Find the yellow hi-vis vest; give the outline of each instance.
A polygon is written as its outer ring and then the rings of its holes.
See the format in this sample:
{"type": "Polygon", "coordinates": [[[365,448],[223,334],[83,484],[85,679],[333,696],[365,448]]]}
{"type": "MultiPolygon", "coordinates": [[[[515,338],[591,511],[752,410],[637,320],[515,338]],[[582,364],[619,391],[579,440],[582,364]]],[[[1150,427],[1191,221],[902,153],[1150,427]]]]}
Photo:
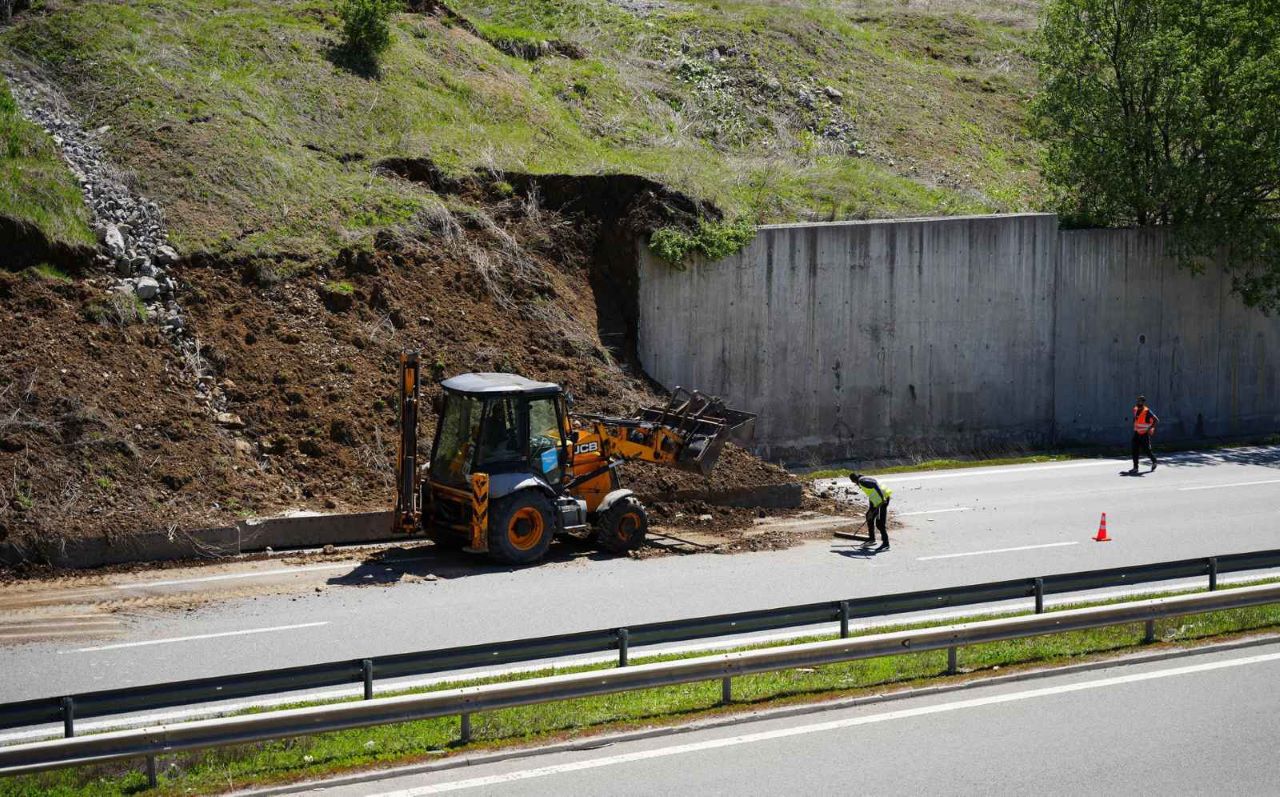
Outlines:
{"type": "Polygon", "coordinates": [[[892,491],[882,486],[878,489],[874,487],[868,487],[858,484],[859,488],[863,491],[872,507],[877,507],[892,495],[892,491]],[[882,492],[883,498],[881,496],[882,492]]]}

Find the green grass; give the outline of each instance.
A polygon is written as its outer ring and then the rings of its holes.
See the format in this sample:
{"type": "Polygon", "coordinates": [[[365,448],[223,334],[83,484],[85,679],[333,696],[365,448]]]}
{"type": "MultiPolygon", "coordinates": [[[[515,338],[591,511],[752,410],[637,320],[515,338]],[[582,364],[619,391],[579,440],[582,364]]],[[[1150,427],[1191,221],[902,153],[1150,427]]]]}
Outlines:
{"type": "MultiPolygon", "coordinates": [[[[870,475],[877,475],[923,471],[984,467],[1064,461],[1077,458],[1074,454],[1042,454],[970,460],[963,460],[943,458],[881,468],[869,468],[863,472],[870,475]]],[[[808,471],[798,475],[805,480],[814,480],[822,478],[841,478],[847,476],[851,468],[827,468],[808,471]]]]}
{"type": "Polygon", "coordinates": [[[397,13],[375,75],[349,67],[337,52],[341,23],[330,0],[144,0],[137,2],[46,0],[45,13],[24,15],[0,34],[0,51],[35,61],[53,76],[89,126],[112,125],[106,145],[116,162],[136,173],[141,191],[163,202],[178,248],[246,256],[287,253],[295,260],[329,259],[339,247],[368,243],[378,229],[404,223],[428,200],[418,188],[372,171],[378,158],[426,154],[453,174],[476,168],[573,173],[630,172],[646,175],[722,207],[729,217],[761,222],[1023,210],[1040,203],[1035,148],[1024,135],[1024,101],[1035,81],[1023,52],[1035,14],[999,0],[965,5],[964,11],[881,0],[851,6],[831,0],[795,6],[761,2],[687,3],[637,18],[605,0],[458,2],[454,6],[484,34],[480,38],[428,15],[397,13]],[[531,61],[507,55],[486,40],[571,42],[585,50],[585,58],[544,57],[531,61]],[[844,92],[839,103],[825,96],[826,85],[844,92]],[[824,135],[829,128],[845,130],[840,141],[824,135]]]}
{"type": "Polygon", "coordinates": [[[61,158],[51,138],[39,127],[23,119],[6,82],[0,77],[0,168],[0,215],[37,227],[53,242],[69,245],[95,245],[95,239],[89,224],[88,211],[82,200],[79,186],[61,158]]]}
{"type": "MultiPolygon", "coordinates": [[[[457,718],[447,717],[161,758],[161,794],[205,793],[328,775],[350,770],[439,757],[465,750],[481,750],[552,740],[581,734],[673,723],[773,705],[824,700],[935,682],[945,675],[946,651],[933,651],[734,678],[734,705],[719,706],[719,682],[705,682],[489,712],[473,716],[473,741],[467,745],[459,743],[457,718]]],[[[1087,660],[1140,648],[1144,627],[1136,624],[970,646],[959,651],[960,680],[989,671],[1087,660]]],[[[137,793],[145,788],[140,768],[115,764],[2,780],[0,795],[109,795],[137,793]]],[[[1167,646],[1280,626],[1280,605],[1202,614],[1157,622],[1157,640],[1167,646]]],[[[436,686],[426,691],[604,668],[584,666],[436,686]]],[[[860,633],[880,633],[942,625],[938,623],[893,624],[860,633]]],[[[693,656],[668,655],[633,660],[638,664],[693,656]]],[[[739,649],[744,650],[830,638],[816,637],[739,649]]],[[[1060,607],[1052,611],[1124,601],[1111,600],[1060,607]]],[[[970,621],[1012,616],[1008,614],[971,616],[970,621]]],[[[1144,597],[1192,593],[1170,591],[1144,597]]]]}
{"type": "Polygon", "coordinates": [[[61,283],[68,284],[72,282],[71,277],[57,267],[47,264],[42,263],[32,267],[29,270],[33,275],[41,279],[61,283]]]}

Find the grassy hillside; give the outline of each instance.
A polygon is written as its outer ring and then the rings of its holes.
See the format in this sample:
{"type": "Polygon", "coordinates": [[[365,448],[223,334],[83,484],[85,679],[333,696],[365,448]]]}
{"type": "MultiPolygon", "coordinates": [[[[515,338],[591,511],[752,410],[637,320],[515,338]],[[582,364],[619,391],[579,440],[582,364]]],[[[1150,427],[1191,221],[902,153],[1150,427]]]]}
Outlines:
{"type": "MultiPolygon", "coordinates": [[[[159,203],[182,261],[169,266],[189,345],[179,350],[130,295],[109,294],[114,279],[84,249],[79,268],[0,274],[0,538],[38,551],[74,536],[118,537],[145,528],[189,529],[292,508],[355,510],[386,508],[392,500],[398,354],[407,347],[423,351],[433,379],[465,371],[509,370],[565,384],[585,411],[628,412],[656,396],[627,346],[634,332],[635,238],[658,227],[694,228],[707,201],[741,222],[1011,211],[1040,206],[1036,150],[1022,130],[1033,74],[1022,53],[1036,18],[1036,4],[1017,0],[746,2],[651,0],[515,0],[503,2],[411,0],[393,20],[391,45],[376,70],[350,62],[341,48],[336,0],[46,0],[0,32],[0,59],[39,75],[96,135],[125,184],[159,203]],[[211,399],[212,378],[226,406],[211,399]]],[[[0,102],[0,121],[23,157],[5,162],[1,210],[72,242],[91,240],[83,205],[49,141],[0,102]]],[[[708,485],[737,488],[788,478],[740,452],[722,461],[708,485]]],[[[647,495],[671,496],[697,483],[635,468],[628,484],[647,495]]],[[[743,227],[718,227],[725,241],[743,227]]]]}
{"type": "Polygon", "coordinates": [[[421,193],[372,170],[379,158],[426,155],[446,168],[588,173],[621,171],[644,174],[751,220],[766,221],[1019,210],[1037,206],[1036,152],[1023,134],[1023,105],[1033,81],[1022,51],[1035,18],[1035,3],[1000,0],[947,4],[874,0],[859,3],[689,2],[652,4],[602,0],[457,2],[452,15],[404,12],[395,16],[392,45],[376,74],[343,63],[335,4],[327,0],[151,0],[129,2],[49,0],[0,36],[8,56],[32,62],[55,80],[89,125],[112,124],[108,149],[166,209],[179,248],[234,255],[280,255],[303,262],[408,220],[424,205],[421,193]],[[531,59],[507,54],[536,52],[542,41],[567,43],[573,58],[556,52],[531,59]]]}
{"type": "Polygon", "coordinates": [[[0,78],[0,161],[0,215],[23,225],[29,225],[41,231],[51,243],[73,246],[93,246],[95,241],[88,224],[88,211],[81,197],[80,188],[62,160],[53,141],[38,127],[22,118],[6,83],[0,78]]]}

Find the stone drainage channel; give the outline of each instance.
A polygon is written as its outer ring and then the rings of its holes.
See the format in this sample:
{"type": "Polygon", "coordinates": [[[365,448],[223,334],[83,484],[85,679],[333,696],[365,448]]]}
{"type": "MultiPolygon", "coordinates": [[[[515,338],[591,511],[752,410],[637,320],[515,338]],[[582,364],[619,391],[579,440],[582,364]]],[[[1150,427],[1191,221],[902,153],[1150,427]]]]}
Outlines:
{"type": "Polygon", "coordinates": [[[179,254],[169,243],[162,210],[154,202],[132,192],[117,169],[112,167],[96,141],[111,129],[107,125],[88,132],[73,115],[64,100],[27,71],[7,65],[2,68],[23,116],[47,131],[81,186],[83,199],[90,210],[100,245],[94,262],[107,277],[107,298],[113,301],[142,302],[148,317],[158,323],[179,353],[188,372],[194,374],[197,398],[219,416],[227,415],[225,394],[216,383],[215,374],[201,355],[199,340],[187,327],[177,299],[178,285],[168,270],[179,260],[179,254]]]}

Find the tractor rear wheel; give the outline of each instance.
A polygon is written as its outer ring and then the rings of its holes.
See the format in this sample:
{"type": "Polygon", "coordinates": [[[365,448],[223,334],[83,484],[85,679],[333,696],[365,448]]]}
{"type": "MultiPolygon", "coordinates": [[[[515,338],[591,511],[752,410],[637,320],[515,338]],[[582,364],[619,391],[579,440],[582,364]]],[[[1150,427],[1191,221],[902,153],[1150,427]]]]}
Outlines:
{"type": "Polygon", "coordinates": [[[554,535],[554,508],[549,498],[538,490],[524,489],[495,502],[490,514],[490,521],[488,533],[488,552],[491,557],[504,563],[522,565],[537,562],[545,556],[554,535]]]}
{"type": "Polygon", "coordinates": [[[602,549],[615,553],[623,553],[640,547],[644,542],[648,527],[647,514],[641,501],[633,496],[627,496],[618,500],[597,518],[596,542],[602,549]]]}

